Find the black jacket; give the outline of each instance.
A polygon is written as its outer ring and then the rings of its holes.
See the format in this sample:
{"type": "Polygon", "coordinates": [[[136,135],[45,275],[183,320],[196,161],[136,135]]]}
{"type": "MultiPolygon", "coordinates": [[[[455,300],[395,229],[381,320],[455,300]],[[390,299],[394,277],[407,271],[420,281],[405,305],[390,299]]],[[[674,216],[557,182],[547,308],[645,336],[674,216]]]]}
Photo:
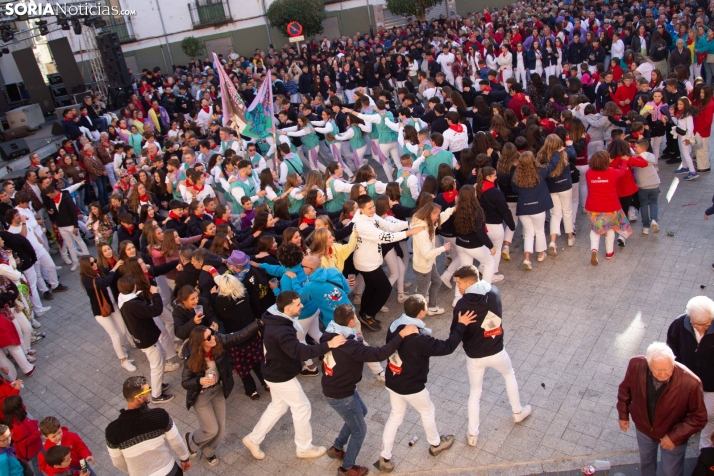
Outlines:
{"type": "Polygon", "coordinates": [[[211,274],[201,269],[196,269],[192,263],[188,263],[183,266],[183,270],[177,274],[172,298],[176,298],[179,291],[184,285],[198,286],[200,295],[201,296],[212,302],[211,289],[216,285],[211,274]]]}
{"type": "Polygon", "coordinates": [[[5,248],[14,251],[20,259],[22,261],[17,266],[18,270],[23,271],[27,270],[35,264],[37,260],[36,253],[29,240],[21,235],[5,231],[0,231],[0,236],[5,244],[5,248]]]}
{"type": "Polygon", "coordinates": [[[123,241],[127,240],[131,241],[134,245],[137,251],[141,251],[141,246],[140,242],[141,240],[142,230],[136,225],[134,225],[131,234],[128,231],[121,223],[117,228],[117,234],[118,242],[120,243],[123,241]]]}
{"type": "MultiPolygon", "coordinates": [[[[256,321],[241,331],[229,334],[224,334],[218,333],[215,338],[222,344],[224,351],[220,354],[213,356],[219,375],[219,383],[222,387],[224,397],[228,398],[234,386],[233,373],[233,367],[231,359],[230,347],[236,346],[253,337],[259,330],[258,322],[256,321]]],[[[205,371],[198,372],[194,372],[186,365],[187,361],[190,356],[190,349],[188,345],[185,345],[182,350],[182,356],[185,360],[182,375],[182,386],[186,391],[186,406],[189,410],[195,403],[202,390],[200,379],[205,377],[205,371]]]]}
{"type": "MultiPolygon", "coordinates": [[[[184,340],[188,338],[191,332],[197,325],[194,320],[195,311],[186,309],[181,303],[176,303],[172,313],[174,324],[174,332],[177,338],[184,340]]],[[[200,296],[198,304],[203,306],[203,311],[204,317],[200,325],[208,327],[214,322],[218,322],[215,317],[215,314],[208,300],[200,296]]]]}
{"type": "Polygon", "coordinates": [[[217,295],[215,301],[213,308],[216,316],[222,323],[227,333],[236,332],[245,328],[255,321],[256,317],[263,314],[254,314],[251,305],[251,301],[250,294],[246,291],[244,297],[236,300],[226,295],[217,295]]]}
{"type": "Polygon", "coordinates": [[[702,448],[699,456],[694,470],[691,476],[714,476],[714,447],[702,448]]]}
{"type": "MultiPolygon", "coordinates": [[[[347,398],[353,395],[356,388],[356,384],[362,380],[364,362],[379,362],[385,360],[399,348],[403,338],[397,334],[395,338],[382,347],[373,347],[365,345],[363,341],[358,340],[351,335],[343,345],[330,351],[327,355],[331,355],[334,364],[331,368],[327,365],[331,360],[326,356],[323,360],[323,373],[321,381],[323,393],[327,398],[340,399],[347,398]]],[[[338,334],[326,332],[320,338],[321,343],[326,343],[338,334]]]]}
{"type": "Polygon", "coordinates": [[[330,349],[326,342],[314,345],[306,345],[299,342],[292,320],[280,315],[272,314],[277,311],[276,307],[271,307],[262,317],[264,325],[263,336],[263,341],[265,353],[261,367],[262,375],[266,381],[275,383],[286,382],[297,376],[302,368],[302,362],[309,359],[316,358],[327,353],[330,349]]]}
{"type": "MultiPolygon", "coordinates": [[[[250,296],[249,303],[254,316],[262,316],[271,306],[275,304],[275,296],[269,285],[269,278],[266,272],[260,268],[256,267],[250,266],[250,270],[245,275],[242,282],[246,289],[247,295],[250,296]]],[[[216,300],[216,306],[218,306],[218,297],[216,300]]],[[[221,315],[217,308],[216,310],[219,316],[221,315]]],[[[232,274],[229,270],[227,273],[232,274]]]]}
{"type": "Polygon", "coordinates": [[[173,218],[169,218],[167,222],[166,222],[164,226],[164,230],[169,230],[171,229],[176,230],[179,237],[184,238],[186,237],[186,225],[183,220],[177,220],[173,218]]]}
{"type": "Polygon", "coordinates": [[[104,299],[108,302],[112,313],[115,309],[110,297],[109,290],[115,278],[115,271],[111,271],[103,277],[92,278],[87,276],[81,276],[80,278],[82,286],[85,290],[90,301],[90,305],[94,316],[101,316],[101,312],[99,302],[97,298],[97,293],[103,295],[104,299]]]}
{"type": "MultiPolygon", "coordinates": [[[[385,372],[387,388],[401,395],[411,395],[424,390],[428,375],[430,357],[448,355],[453,353],[462,339],[465,329],[464,324],[457,324],[451,332],[448,339],[442,341],[422,333],[405,337],[394,356],[398,359],[391,358],[385,372]]],[[[404,325],[400,325],[393,333],[389,328],[386,340],[388,342],[397,337],[404,325]]]]}
{"type": "Polygon", "coordinates": [[[668,328],[666,342],[675,354],[676,361],[684,365],[700,378],[704,392],[714,392],[714,326],[710,326],[698,344],[688,315],[684,314],[674,320],[668,328]]]}
{"type": "Polygon", "coordinates": [[[466,292],[453,309],[452,332],[458,325],[458,313],[468,311],[474,311],[477,315],[477,320],[467,326],[463,338],[463,347],[466,354],[469,358],[481,358],[494,355],[503,350],[503,330],[500,324],[498,328],[487,331],[481,327],[489,312],[495,314],[498,318],[502,318],[502,304],[499,289],[491,284],[489,292],[484,292],[487,284],[483,282],[480,292],[466,292]]]}
{"type": "Polygon", "coordinates": [[[153,318],[160,315],[163,309],[163,302],[159,293],[151,295],[151,301],[149,304],[138,296],[124,303],[121,307],[120,312],[130,334],[134,339],[138,349],[142,349],[150,347],[158,342],[161,331],[154,322],[153,318]]]}
{"type": "MultiPolygon", "coordinates": [[[[69,226],[78,227],[78,221],[76,205],[70,196],[68,192],[60,192],[62,196],[59,205],[55,204],[53,200],[50,201],[54,210],[55,223],[56,223],[58,227],[65,227],[69,226]]],[[[49,212],[51,209],[48,209],[48,214],[49,212]]]]}
{"type": "Polygon", "coordinates": [[[480,199],[480,203],[484,211],[486,224],[497,224],[500,226],[504,221],[510,230],[515,231],[516,226],[511,212],[508,206],[504,192],[495,187],[482,193],[480,199]]]}
{"type": "Polygon", "coordinates": [[[202,217],[199,217],[194,214],[192,214],[189,220],[186,224],[186,236],[194,236],[202,234],[201,226],[202,222],[207,220],[212,221],[210,217],[204,214],[202,217]]]}
{"type": "MultiPolygon", "coordinates": [[[[456,233],[454,226],[453,214],[446,222],[442,223],[438,229],[438,234],[445,237],[454,237],[456,233]]],[[[441,206],[443,212],[444,211],[455,206],[457,201],[447,202],[442,192],[435,197],[434,202],[441,206]]]]}

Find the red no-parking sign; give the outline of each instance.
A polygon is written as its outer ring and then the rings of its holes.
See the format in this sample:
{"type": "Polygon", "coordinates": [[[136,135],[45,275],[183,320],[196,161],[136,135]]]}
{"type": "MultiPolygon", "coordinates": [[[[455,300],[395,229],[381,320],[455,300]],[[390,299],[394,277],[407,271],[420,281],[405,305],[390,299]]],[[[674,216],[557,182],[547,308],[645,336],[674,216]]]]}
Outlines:
{"type": "Polygon", "coordinates": [[[288,24],[286,29],[289,36],[292,37],[296,37],[301,35],[303,31],[303,28],[301,24],[295,21],[293,21],[288,24]]]}

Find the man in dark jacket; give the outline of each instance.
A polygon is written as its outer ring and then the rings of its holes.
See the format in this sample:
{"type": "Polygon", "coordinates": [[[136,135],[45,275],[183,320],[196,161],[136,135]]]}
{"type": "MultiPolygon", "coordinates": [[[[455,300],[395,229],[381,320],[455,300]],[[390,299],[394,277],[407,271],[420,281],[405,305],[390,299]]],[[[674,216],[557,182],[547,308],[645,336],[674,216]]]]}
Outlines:
{"type": "Polygon", "coordinates": [[[471,264],[458,269],[454,274],[458,289],[463,297],[457,302],[453,312],[452,331],[458,324],[458,317],[462,312],[471,311],[476,313],[476,320],[466,327],[463,338],[463,348],[468,358],[467,365],[470,387],[470,393],[468,409],[469,422],[468,426],[467,441],[470,446],[476,446],[479,430],[479,407],[485,369],[491,367],[501,373],[505,380],[507,392],[512,409],[514,422],[521,422],[531,414],[531,405],[521,406],[518,385],[510,358],[504,347],[502,321],[502,304],[499,289],[480,279],[478,269],[471,264]]]}
{"type": "Polygon", "coordinates": [[[313,78],[311,73],[308,72],[308,65],[304,64],[301,68],[302,72],[298,79],[298,87],[300,94],[305,95],[312,95],[313,78]]]}
{"type": "MultiPolygon", "coordinates": [[[[75,271],[79,265],[75,243],[79,250],[81,255],[90,255],[86,245],[79,234],[77,209],[75,204],[68,192],[60,192],[51,185],[44,190],[44,194],[48,196],[52,201],[52,205],[54,213],[50,213],[55,217],[55,222],[62,237],[64,244],[68,249],[72,264],[70,270],[75,271]]],[[[48,209],[49,214],[52,209],[48,209]]]]}
{"type": "Polygon", "coordinates": [[[390,356],[386,372],[386,385],[390,398],[391,411],[384,428],[380,458],[374,465],[382,472],[392,472],[395,464],[391,461],[395,436],[404,418],[409,403],[420,415],[429,446],[429,454],[436,456],[452,447],[454,440],[454,435],[440,436],[436,426],[435,409],[426,386],[430,357],[451,355],[461,341],[467,325],[475,321],[476,315],[472,310],[458,315],[458,322],[446,340],[438,340],[431,336],[431,330],[425,327],[423,320],[427,313],[426,299],[422,295],[416,294],[408,297],[404,303],[404,314],[390,325],[387,334],[387,343],[391,342],[406,325],[414,325],[419,328],[419,333],[404,339],[397,352],[390,356]]]}
{"type": "Polygon", "coordinates": [[[119,216],[120,223],[117,229],[118,242],[127,241],[131,241],[134,245],[138,252],[141,249],[140,244],[140,239],[143,231],[136,225],[133,215],[127,212],[119,216]]]}
{"type": "Polygon", "coordinates": [[[640,456],[640,468],[643,476],[655,476],[657,472],[657,451],[661,445],[661,462],[663,476],[679,476],[683,474],[685,453],[689,437],[703,429],[707,421],[707,414],[702,394],[702,384],[698,377],[683,365],[675,361],[675,355],[665,343],[655,342],[648,347],[645,355],[635,356],[630,361],[624,378],[618,389],[617,408],[620,428],[624,433],[630,429],[630,416],[635,425],[640,456]]]}
{"type": "Polygon", "coordinates": [[[272,306],[263,316],[264,329],[263,344],[265,357],[260,369],[266,382],[270,387],[271,402],[250,434],[246,435],[242,441],[256,459],[262,460],[266,456],[259,447],[267,434],[289,408],[292,414],[295,429],[296,455],[300,458],[317,458],[325,454],[327,448],[312,446],[312,431],[310,423],[311,406],[297,378],[302,368],[302,361],[318,357],[344,344],[346,340],[344,336],[338,334],[328,341],[313,345],[305,345],[298,340],[297,333],[303,331],[297,319],[303,306],[297,293],[293,291],[284,291],[278,295],[276,305],[272,306]]]}
{"type": "Polygon", "coordinates": [[[150,365],[151,375],[152,403],[165,403],[171,401],[175,396],[163,392],[169,387],[163,384],[163,376],[165,371],[177,370],[180,366],[176,363],[166,362],[162,348],[159,343],[161,332],[154,319],[160,315],[163,309],[163,303],[157,288],[153,286],[150,288],[151,296],[149,301],[142,299],[137,293],[136,281],[133,275],[125,275],[120,278],[117,284],[119,295],[117,304],[128,331],[133,338],[136,345],[146,356],[150,365]]]}
{"type": "Polygon", "coordinates": [[[705,296],[697,296],[690,299],[686,306],[686,312],[673,321],[667,332],[667,344],[673,351],[677,361],[685,366],[699,377],[702,383],[703,391],[703,397],[707,412],[707,424],[701,432],[699,449],[711,447],[712,443],[711,437],[714,430],[714,328],[711,324],[714,313],[714,301],[705,296]]]}
{"type": "Polygon", "coordinates": [[[367,425],[365,419],[367,408],[356,389],[356,384],[362,380],[364,362],[379,362],[385,360],[397,350],[404,337],[418,333],[416,326],[407,325],[387,344],[379,348],[367,346],[355,329],[357,322],[353,306],[349,304],[341,304],[334,310],[333,319],[328,325],[320,340],[322,342],[327,342],[337,335],[342,335],[347,339],[344,345],[326,354],[323,361],[322,389],[328,403],[345,422],[337,438],[326,454],[332,458],[344,460],[338,471],[338,475],[366,473],[366,468],[356,465],[355,462],[367,433],[367,425]]]}
{"type": "Polygon", "coordinates": [[[172,229],[176,231],[180,238],[186,238],[186,219],[183,215],[184,203],[178,200],[171,200],[169,203],[169,217],[164,223],[164,231],[172,229]]]}
{"type": "Polygon", "coordinates": [[[567,62],[571,64],[575,64],[580,65],[585,59],[585,45],[581,41],[580,35],[576,33],[573,36],[573,41],[568,47],[567,62]]]}
{"type": "MultiPolygon", "coordinates": [[[[173,297],[176,298],[179,290],[186,285],[190,285],[194,287],[198,287],[200,296],[213,303],[214,297],[211,292],[215,286],[213,275],[208,270],[213,264],[210,259],[208,250],[204,248],[196,249],[191,246],[181,248],[179,255],[183,270],[178,273],[176,277],[173,297]],[[207,266],[204,270],[204,262],[207,266]]],[[[217,273],[214,269],[212,273],[217,273]]]]}

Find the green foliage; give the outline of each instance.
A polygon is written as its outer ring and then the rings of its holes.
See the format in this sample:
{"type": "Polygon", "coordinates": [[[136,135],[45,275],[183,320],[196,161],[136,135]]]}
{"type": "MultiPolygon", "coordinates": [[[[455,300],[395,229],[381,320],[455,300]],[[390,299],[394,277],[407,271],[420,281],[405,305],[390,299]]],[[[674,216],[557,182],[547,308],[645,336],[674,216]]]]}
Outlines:
{"type": "Polygon", "coordinates": [[[322,23],[325,17],[325,12],[323,0],[275,0],[269,7],[267,11],[267,16],[271,26],[278,29],[287,37],[286,26],[292,21],[298,21],[303,27],[303,35],[309,37],[322,34],[324,30],[322,23]]]}
{"type": "Polygon", "coordinates": [[[190,58],[200,57],[205,49],[205,47],[202,41],[192,36],[188,36],[183,39],[180,46],[184,54],[190,58]]]}
{"type": "Polygon", "coordinates": [[[412,16],[416,17],[420,22],[424,20],[427,12],[432,8],[444,2],[441,0],[386,0],[387,7],[393,14],[407,17],[412,16]]]}

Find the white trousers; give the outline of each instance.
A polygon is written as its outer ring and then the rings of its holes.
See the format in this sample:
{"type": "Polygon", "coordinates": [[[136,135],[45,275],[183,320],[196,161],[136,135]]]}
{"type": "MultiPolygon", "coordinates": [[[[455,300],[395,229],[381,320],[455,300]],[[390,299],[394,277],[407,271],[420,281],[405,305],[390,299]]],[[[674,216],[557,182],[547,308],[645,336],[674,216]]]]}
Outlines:
{"type": "Polygon", "coordinates": [[[684,138],[680,136],[677,138],[680,151],[682,162],[682,167],[686,167],[691,174],[695,173],[695,169],[693,161],[691,154],[691,145],[684,144],[684,138]]]}
{"type": "Polygon", "coordinates": [[[74,234],[75,227],[71,226],[65,227],[58,227],[60,234],[61,235],[65,245],[68,249],[71,260],[74,264],[78,262],[78,255],[74,245],[78,247],[81,255],[88,255],[89,252],[77,229],[77,235],[74,234]]]}
{"type": "Polygon", "coordinates": [[[34,267],[37,278],[37,287],[40,292],[44,292],[48,290],[46,284],[42,278],[43,270],[47,273],[48,280],[51,287],[53,289],[58,286],[59,281],[55,264],[50,255],[43,247],[38,249],[35,249],[37,260],[34,267]]]}
{"type": "Polygon", "coordinates": [[[384,262],[387,264],[388,270],[387,278],[392,286],[396,281],[397,285],[398,294],[404,294],[404,284],[405,268],[403,260],[396,253],[395,249],[391,249],[384,257],[384,262]]]}
{"type": "MultiPolygon", "coordinates": [[[[606,251],[608,254],[614,252],[615,230],[608,230],[605,239],[606,251]]],[[[600,237],[601,235],[591,230],[590,232],[591,250],[598,251],[599,247],[600,237]]]]}
{"type": "MultiPolygon", "coordinates": [[[[515,202],[507,202],[507,204],[514,220],[515,226],[517,227],[519,222],[519,218],[516,213],[517,203],[515,202]]],[[[505,226],[504,233],[504,241],[512,243],[515,230],[510,230],[507,226],[503,225],[505,226]]]]}
{"type": "MultiPolygon", "coordinates": [[[[304,332],[297,332],[297,338],[301,343],[306,344],[305,335],[310,335],[315,342],[319,342],[322,334],[319,328],[319,321],[320,311],[318,310],[311,316],[307,318],[298,320],[304,332]]],[[[311,359],[306,361],[307,366],[313,366],[313,361],[311,359]]]]}
{"type": "Polygon", "coordinates": [[[698,146],[695,151],[696,165],[698,170],[710,169],[709,148],[709,137],[702,137],[698,131],[695,135],[697,142],[698,146]]]}
{"type": "Polygon", "coordinates": [[[486,246],[482,246],[478,248],[464,248],[457,246],[457,252],[459,257],[460,265],[465,266],[473,264],[473,259],[478,260],[480,264],[479,268],[481,271],[481,279],[490,284],[492,281],[494,273],[494,258],[486,246]]]}
{"type": "Polygon", "coordinates": [[[714,392],[703,392],[703,397],[707,413],[707,422],[705,426],[701,431],[699,447],[700,449],[710,447],[712,446],[711,438],[712,432],[714,429],[714,392]]]}
{"type": "Polygon", "coordinates": [[[522,215],[519,217],[523,226],[524,238],[524,251],[530,253],[534,253],[534,239],[535,241],[535,251],[540,253],[546,250],[547,246],[546,238],[544,229],[546,216],[545,211],[534,215],[522,215]]]}
{"type": "Polygon", "coordinates": [[[417,393],[408,395],[401,395],[387,388],[389,394],[391,410],[387,421],[385,425],[382,440],[381,456],[386,459],[391,459],[394,442],[397,431],[404,419],[407,408],[407,404],[411,405],[421,416],[422,425],[426,434],[427,440],[430,445],[437,446],[440,442],[440,436],[436,425],[435,414],[435,408],[430,398],[429,392],[426,388],[417,393]]]}
{"type": "Polygon", "coordinates": [[[664,141],[665,136],[661,136],[657,137],[650,137],[651,144],[655,158],[655,164],[656,166],[661,155],[661,147],[664,141]]]}
{"type": "Polygon", "coordinates": [[[556,75],[556,66],[554,65],[550,66],[548,66],[545,68],[545,72],[546,76],[544,79],[546,80],[547,83],[547,79],[551,76],[556,75]]]}
{"type": "Polygon", "coordinates": [[[391,142],[384,144],[380,143],[379,145],[380,149],[385,157],[389,158],[391,156],[394,164],[397,169],[401,168],[401,164],[398,143],[396,142],[391,142]]]}
{"type": "MultiPolygon", "coordinates": [[[[12,345],[5,347],[12,357],[14,361],[25,374],[26,374],[33,370],[34,366],[27,361],[26,355],[21,346],[12,345]]],[[[8,376],[13,382],[17,377],[17,372],[11,361],[5,356],[4,352],[0,351],[1,356],[0,359],[0,365],[7,367],[9,370],[8,376]]]]}
{"type": "Polygon", "coordinates": [[[505,70],[501,70],[502,79],[502,83],[505,84],[506,84],[506,80],[512,77],[513,77],[513,70],[511,69],[503,69],[505,70]]]}
{"type": "MultiPolygon", "coordinates": [[[[31,294],[30,299],[35,310],[36,311],[43,306],[40,300],[40,296],[38,290],[38,283],[37,274],[34,265],[22,272],[30,288],[31,294]]],[[[47,290],[47,286],[45,284],[43,279],[42,286],[45,288],[43,292],[47,290]]]]}
{"type": "MultiPolygon", "coordinates": [[[[579,199],[582,204],[584,210],[588,195],[587,181],[585,178],[586,173],[589,168],[588,164],[583,166],[575,166],[580,173],[580,179],[577,185],[579,192],[579,199]]],[[[578,213],[578,209],[573,208],[573,215],[576,215],[578,213]]],[[[575,187],[575,183],[573,186],[575,187]]]]}
{"type": "Polygon", "coordinates": [[[496,251],[495,255],[493,255],[494,266],[493,273],[497,274],[499,270],[499,266],[501,258],[501,252],[505,234],[503,224],[486,224],[487,234],[491,240],[493,244],[496,251]]]}
{"type": "Polygon", "coordinates": [[[553,207],[550,212],[550,234],[560,235],[561,220],[563,222],[563,226],[566,234],[573,232],[573,213],[572,188],[565,191],[550,194],[553,203],[553,207]]]}
{"type": "Polygon", "coordinates": [[[254,443],[259,445],[263,442],[267,434],[286,412],[289,408],[292,414],[295,433],[295,443],[298,451],[306,451],[312,447],[312,431],[310,422],[311,414],[311,404],[296,377],[286,382],[277,383],[266,381],[270,388],[271,402],[252,431],[247,437],[254,443]]]}
{"type": "Polygon", "coordinates": [[[577,218],[577,213],[579,209],[579,205],[580,201],[579,199],[580,191],[580,182],[573,184],[571,189],[572,193],[572,213],[571,213],[573,229],[574,230],[575,225],[577,218]]]}
{"type": "Polygon", "coordinates": [[[443,274],[445,279],[450,280],[456,270],[460,268],[461,264],[459,258],[456,245],[456,237],[441,237],[443,243],[450,243],[451,247],[450,251],[446,253],[451,259],[452,261],[443,274]]]}
{"type": "Polygon", "coordinates": [[[31,349],[32,328],[29,321],[23,313],[19,313],[13,312],[14,317],[13,323],[17,331],[21,341],[21,345],[22,349],[26,352],[31,349]]]}
{"type": "Polygon", "coordinates": [[[106,331],[110,338],[117,357],[121,360],[128,358],[126,351],[122,345],[122,338],[128,340],[131,338],[127,336],[127,330],[124,322],[115,305],[115,311],[106,317],[99,315],[94,317],[101,327],[106,331]]]}
{"type": "Polygon", "coordinates": [[[173,328],[173,317],[165,307],[162,311],[161,315],[154,317],[154,321],[161,332],[158,344],[162,347],[166,360],[171,359],[177,355],[174,348],[174,340],[176,339],[173,328]]]}
{"type": "Polygon", "coordinates": [[[527,70],[528,69],[525,68],[517,70],[514,73],[516,80],[525,88],[527,85],[527,70]]]}
{"type": "Polygon", "coordinates": [[[148,359],[150,367],[150,376],[152,393],[152,397],[157,398],[162,394],[163,375],[164,375],[165,360],[163,352],[158,342],[157,343],[147,348],[141,349],[148,359]]]}
{"type": "Polygon", "coordinates": [[[483,380],[486,369],[490,367],[498,371],[504,378],[506,385],[506,390],[513,413],[521,413],[521,408],[518,384],[516,380],[515,373],[509,356],[505,349],[496,354],[487,357],[479,358],[467,358],[467,369],[470,387],[470,391],[468,403],[468,433],[474,436],[478,436],[479,432],[480,414],[480,400],[482,392],[483,380]]]}

